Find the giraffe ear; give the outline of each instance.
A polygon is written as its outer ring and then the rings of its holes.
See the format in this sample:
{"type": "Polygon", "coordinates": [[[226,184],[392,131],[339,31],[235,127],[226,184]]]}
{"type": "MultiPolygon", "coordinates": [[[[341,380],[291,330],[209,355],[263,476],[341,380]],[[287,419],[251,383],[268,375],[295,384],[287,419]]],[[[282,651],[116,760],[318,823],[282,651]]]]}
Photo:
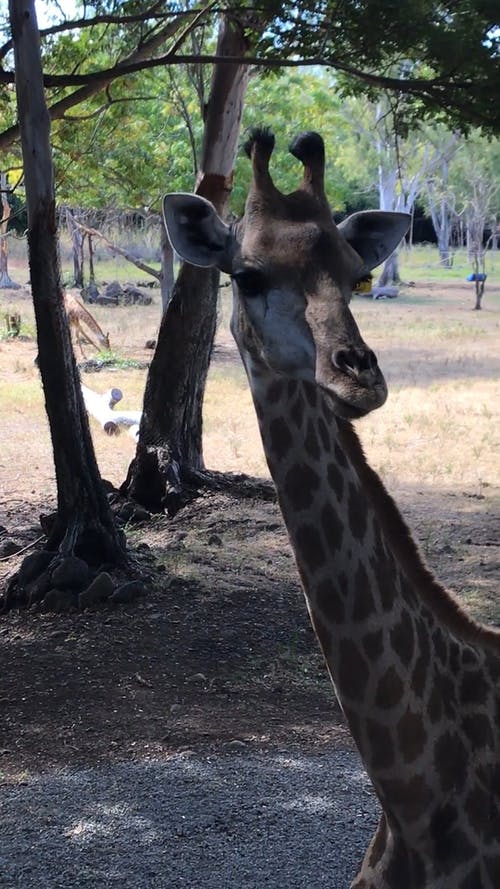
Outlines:
{"type": "Polygon", "coordinates": [[[377,211],[373,210],[354,213],[338,225],[338,229],[364,262],[364,270],[369,271],[384,262],[396,248],[408,230],[411,218],[408,214],[395,212],[377,211]]]}
{"type": "Polygon", "coordinates": [[[200,267],[216,267],[225,272],[230,271],[232,237],[230,229],[218,215],[213,205],[203,197],[187,193],[171,193],[164,196],[163,207],[164,220],[168,236],[174,250],[183,260],[200,267]]]}

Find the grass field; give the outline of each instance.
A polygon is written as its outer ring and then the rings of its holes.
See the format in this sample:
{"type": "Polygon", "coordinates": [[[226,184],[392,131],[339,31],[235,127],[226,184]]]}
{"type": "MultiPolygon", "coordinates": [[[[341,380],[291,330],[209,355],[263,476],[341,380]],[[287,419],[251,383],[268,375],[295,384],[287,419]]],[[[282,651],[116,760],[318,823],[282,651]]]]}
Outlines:
{"type": "MultiPolygon", "coordinates": [[[[402,275],[416,285],[404,287],[398,300],[375,301],[355,296],[352,307],[364,337],[377,354],[389,384],[390,397],[384,407],[357,424],[371,461],[393,489],[417,485],[463,489],[477,494],[500,482],[500,269],[491,268],[482,312],[474,312],[472,286],[464,280],[467,268],[465,256],[458,256],[451,271],[437,267],[435,250],[418,248],[402,256],[402,275]]],[[[21,312],[23,341],[0,339],[0,372],[4,383],[0,400],[5,437],[0,469],[4,491],[17,489],[22,477],[26,486],[52,486],[53,471],[40,381],[33,361],[36,351],[33,311],[29,295],[21,291],[4,291],[0,296],[3,311],[21,312]],[[21,452],[25,458],[22,474],[12,473],[21,452]]],[[[205,400],[205,456],[208,467],[267,474],[245,375],[228,331],[230,308],[229,288],[222,288],[217,343],[225,347],[212,364],[205,400]]],[[[93,312],[104,331],[109,331],[112,350],[120,356],[148,359],[151,353],[143,349],[146,339],[155,336],[160,312],[158,291],[153,291],[155,304],[149,307],[94,308],[93,312]]],[[[115,482],[121,482],[134,451],[134,442],[126,436],[110,440],[93,424],[94,440],[102,474],[115,482]]],[[[117,385],[124,391],[123,408],[140,408],[146,371],[122,369],[85,377],[86,384],[100,392],[117,385]]],[[[11,275],[21,281],[26,271],[21,257],[11,265],[11,275]]],[[[104,280],[113,280],[115,262],[100,264],[104,280]]],[[[134,267],[119,261],[131,279],[134,267]]]]}

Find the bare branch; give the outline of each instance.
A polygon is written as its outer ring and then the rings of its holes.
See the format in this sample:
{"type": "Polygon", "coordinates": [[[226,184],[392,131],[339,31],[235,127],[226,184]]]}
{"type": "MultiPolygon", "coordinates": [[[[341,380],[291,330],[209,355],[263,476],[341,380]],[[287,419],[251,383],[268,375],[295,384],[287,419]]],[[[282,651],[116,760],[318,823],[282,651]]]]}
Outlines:
{"type": "Polygon", "coordinates": [[[73,220],[73,224],[86,234],[104,241],[107,248],[114,253],[122,256],[127,260],[146,273],[159,280],[161,279],[161,273],[152,267],[138,260],[125,250],[112,243],[104,234],[95,229],[73,220]]]}

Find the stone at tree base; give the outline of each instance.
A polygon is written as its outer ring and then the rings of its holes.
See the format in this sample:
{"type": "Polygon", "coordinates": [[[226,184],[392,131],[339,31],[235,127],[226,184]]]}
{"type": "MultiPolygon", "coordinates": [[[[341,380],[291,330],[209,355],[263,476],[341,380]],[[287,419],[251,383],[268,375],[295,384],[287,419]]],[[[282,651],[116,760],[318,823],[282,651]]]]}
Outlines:
{"type": "Polygon", "coordinates": [[[40,575],[43,570],[48,566],[56,554],[46,550],[42,550],[26,556],[22,563],[18,573],[18,583],[19,587],[24,587],[40,575]]]}
{"type": "Polygon", "coordinates": [[[88,587],[79,594],[78,601],[78,605],[80,610],[93,605],[104,601],[110,598],[115,589],[115,585],[109,573],[105,572],[101,572],[94,579],[88,587]]]}
{"type": "Polygon", "coordinates": [[[78,590],[83,588],[88,584],[89,578],[89,567],[85,561],[75,556],[66,556],[56,567],[52,573],[51,579],[54,586],[59,589],[74,589],[78,590]]]}
{"type": "Polygon", "coordinates": [[[136,599],[145,595],[147,591],[146,584],[142,581],[129,581],[119,586],[110,597],[110,601],[116,604],[128,604],[132,602],[136,599]]]}
{"type": "Polygon", "coordinates": [[[41,601],[49,590],[52,588],[51,573],[50,569],[42,572],[26,589],[28,606],[35,605],[41,601]]]}
{"type": "Polygon", "coordinates": [[[6,539],[0,543],[0,557],[3,558],[16,554],[22,548],[20,544],[17,544],[14,540],[10,539],[6,539]]]}
{"type": "Polygon", "coordinates": [[[77,601],[75,591],[67,590],[63,590],[52,588],[46,593],[40,606],[41,612],[50,612],[61,613],[66,612],[76,607],[77,601]]]}

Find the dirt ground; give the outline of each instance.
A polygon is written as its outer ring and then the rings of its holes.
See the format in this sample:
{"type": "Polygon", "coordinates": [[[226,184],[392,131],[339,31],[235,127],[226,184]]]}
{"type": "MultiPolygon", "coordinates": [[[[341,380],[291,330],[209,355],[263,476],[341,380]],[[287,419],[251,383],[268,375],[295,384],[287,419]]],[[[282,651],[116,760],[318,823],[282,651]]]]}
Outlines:
{"type": "MultiPolygon", "coordinates": [[[[300,746],[319,747],[330,743],[351,743],[310,628],[292,556],[279,512],[274,503],[211,494],[201,498],[171,520],[161,516],[127,529],[129,541],[152,579],[149,594],[137,604],[116,609],[65,615],[10,613],[0,618],[0,706],[3,720],[0,738],[0,779],[20,782],[27,775],[55,767],[166,756],[175,751],[300,746]]],[[[499,623],[496,587],[500,554],[497,489],[489,484],[477,488],[411,483],[398,489],[398,500],[433,570],[464,600],[477,617],[499,623]]],[[[0,543],[10,540],[18,546],[28,546],[41,535],[38,516],[54,508],[51,469],[39,473],[34,465],[46,457],[30,458],[29,425],[25,425],[25,448],[2,466],[2,505],[0,543]]],[[[9,343],[0,349],[0,370],[13,374],[16,360],[26,375],[33,343],[9,343]]],[[[11,428],[25,422],[25,405],[16,404],[4,423],[11,428]]],[[[0,560],[0,585],[21,560],[20,554],[0,560]]]]}

